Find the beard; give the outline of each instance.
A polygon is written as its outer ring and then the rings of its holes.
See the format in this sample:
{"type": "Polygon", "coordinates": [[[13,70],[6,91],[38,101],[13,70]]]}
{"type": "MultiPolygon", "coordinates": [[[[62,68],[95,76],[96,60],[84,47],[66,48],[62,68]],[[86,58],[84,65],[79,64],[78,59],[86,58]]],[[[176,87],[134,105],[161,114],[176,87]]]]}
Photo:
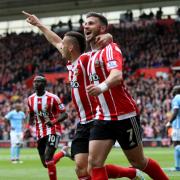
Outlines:
{"type": "Polygon", "coordinates": [[[100,31],[98,28],[95,32],[94,30],[90,35],[85,35],[86,41],[88,43],[95,43],[96,35],[97,37],[100,33],[100,31]]]}

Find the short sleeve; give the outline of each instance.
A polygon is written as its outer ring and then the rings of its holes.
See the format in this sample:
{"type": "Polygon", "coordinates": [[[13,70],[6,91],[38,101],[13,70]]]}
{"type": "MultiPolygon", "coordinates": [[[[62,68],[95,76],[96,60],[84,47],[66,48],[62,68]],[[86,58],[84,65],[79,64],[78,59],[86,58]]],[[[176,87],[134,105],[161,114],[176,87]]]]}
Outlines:
{"type": "Polygon", "coordinates": [[[10,120],[12,113],[10,112],[5,115],[5,119],[6,119],[10,120]]]}
{"type": "Polygon", "coordinates": [[[105,47],[103,57],[104,62],[106,66],[106,68],[109,72],[110,71],[113,69],[117,69],[122,71],[123,61],[123,59],[121,51],[117,45],[118,44],[112,43],[110,44],[109,45],[105,47]]]}
{"type": "Polygon", "coordinates": [[[54,99],[54,106],[53,111],[54,109],[55,113],[62,113],[66,111],[65,106],[61,101],[59,97],[55,96],[54,99]]]}
{"type": "Polygon", "coordinates": [[[172,102],[172,109],[179,109],[180,107],[180,96],[175,96],[175,97],[172,102]]]}
{"type": "Polygon", "coordinates": [[[28,113],[33,113],[34,112],[31,105],[31,101],[29,97],[27,101],[28,109],[28,113]]]}

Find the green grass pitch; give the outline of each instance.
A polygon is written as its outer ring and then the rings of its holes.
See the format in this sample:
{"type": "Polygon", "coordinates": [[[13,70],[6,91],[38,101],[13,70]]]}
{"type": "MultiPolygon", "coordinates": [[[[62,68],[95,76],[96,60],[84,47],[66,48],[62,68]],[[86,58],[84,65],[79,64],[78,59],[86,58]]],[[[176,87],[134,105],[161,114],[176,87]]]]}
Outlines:
{"type": "MultiPolygon", "coordinates": [[[[0,151],[0,180],[48,180],[47,171],[47,169],[43,168],[40,162],[37,151],[36,149],[22,149],[21,154],[21,159],[25,162],[22,164],[12,164],[9,159],[9,149],[5,149],[1,148],[0,151]]],[[[160,163],[161,167],[166,168],[173,167],[174,162],[173,161],[173,148],[145,148],[145,154],[150,157],[155,159],[156,160],[160,163]]],[[[74,162],[67,158],[64,158],[60,160],[60,161],[57,165],[58,179],[61,180],[75,180],[77,179],[75,175],[74,168],[74,162]]],[[[106,162],[109,163],[118,164],[124,166],[129,166],[129,165],[121,150],[118,148],[114,148],[111,152],[106,162]]],[[[165,170],[170,178],[172,180],[180,180],[180,172],[173,172],[166,170],[165,170]]],[[[150,179],[146,176],[145,176],[147,180],[150,179]]],[[[125,180],[127,178],[120,178],[125,180]]]]}

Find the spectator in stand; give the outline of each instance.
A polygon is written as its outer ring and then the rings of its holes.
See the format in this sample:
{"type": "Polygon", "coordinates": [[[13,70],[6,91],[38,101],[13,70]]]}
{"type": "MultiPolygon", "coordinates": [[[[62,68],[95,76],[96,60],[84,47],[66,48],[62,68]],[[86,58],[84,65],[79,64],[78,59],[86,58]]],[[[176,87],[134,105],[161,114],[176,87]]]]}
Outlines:
{"type": "Polygon", "coordinates": [[[161,6],[158,11],[156,13],[156,19],[158,20],[162,19],[163,12],[161,6]]]}

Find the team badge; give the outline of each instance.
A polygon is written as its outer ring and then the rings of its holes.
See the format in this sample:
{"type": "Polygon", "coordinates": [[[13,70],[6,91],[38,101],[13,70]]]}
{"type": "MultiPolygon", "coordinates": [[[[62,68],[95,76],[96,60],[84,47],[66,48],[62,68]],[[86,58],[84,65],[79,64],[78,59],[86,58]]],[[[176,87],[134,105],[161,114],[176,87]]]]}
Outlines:
{"type": "Polygon", "coordinates": [[[79,70],[77,69],[74,70],[74,75],[77,76],[79,75],[79,70]]]}
{"type": "Polygon", "coordinates": [[[100,62],[97,58],[97,61],[96,59],[94,63],[95,67],[99,67],[100,66],[100,62]]]}

